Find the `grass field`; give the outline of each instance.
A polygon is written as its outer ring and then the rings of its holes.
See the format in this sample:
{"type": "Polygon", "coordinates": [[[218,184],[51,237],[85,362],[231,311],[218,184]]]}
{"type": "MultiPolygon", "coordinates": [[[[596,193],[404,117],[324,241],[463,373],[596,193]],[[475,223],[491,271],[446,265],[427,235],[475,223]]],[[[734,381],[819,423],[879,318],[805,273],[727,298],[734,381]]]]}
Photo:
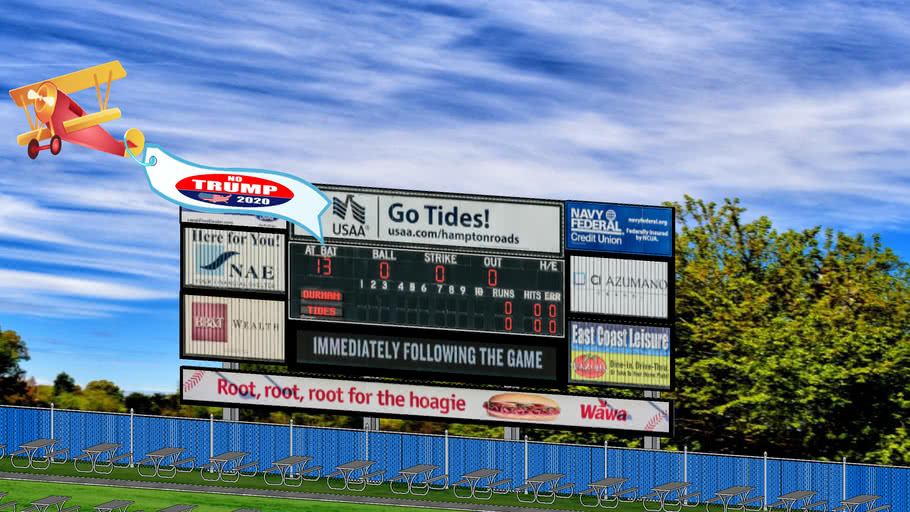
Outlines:
{"type": "MultiPolygon", "coordinates": [[[[242,478],[237,483],[207,482],[201,478],[199,470],[188,473],[178,473],[174,479],[153,479],[140,477],[135,469],[117,468],[109,475],[76,472],[71,461],[64,464],[54,464],[46,471],[17,469],[12,466],[8,456],[0,461],[0,471],[14,473],[26,473],[87,477],[102,485],[113,485],[119,487],[104,487],[92,485],[46,483],[33,481],[0,480],[0,492],[11,492],[6,499],[26,503],[26,498],[35,499],[55,494],[75,497],[67,506],[79,505],[82,511],[91,511],[93,506],[114,499],[125,499],[138,502],[130,510],[142,510],[152,512],[173,504],[200,504],[200,510],[231,511],[240,508],[258,508],[263,511],[296,509],[322,511],[349,510],[353,512],[375,510],[395,510],[405,512],[432,509],[416,508],[434,501],[434,510],[447,508],[447,504],[473,503],[478,504],[523,507],[531,509],[592,510],[581,506],[577,496],[567,499],[560,499],[552,505],[525,504],[518,501],[514,493],[495,495],[489,500],[467,500],[456,498],[451,490],[431,491],[425,496],[398,495],[391,492],[388,484],[367,487],[364,492],[340,491],[329,489],[324,478],[314,482],[305,482],[299,488],[265,485],[261,472],[254,477],[242,478]],[[154,481],[181,484],[202,485],[228,493],[233,489],[264,489],[319,494],[324,495],[326,500],[333,499],[332,495],[355,495],[370,498],[392,498],[415,502],[413,507],[357,505],[353,504],[252,497],[129,488],[129,481],[144,482],[154,481]],[[64,487],[85,490],[86,501],[69,492],[55,489],[64,487]],[[22,487],[25,498],[10,490],[12,485],[18,489],[20,485],[33,487],[22,487]]],[[[621,503],[615,512],[640,512],[644,509],[640,501],[633,503],[621,503]]],[[[585,501],[590,504],[595,499],[589,494],[585,501]]],[[[711,505],[710,510],[723,510],[720,506],[711,505]]],[[[575,492],[587,487],[579,484],[575,492]]],[[[269,481],[274,481],[278,478],[276,473],[269,481]]],[[[24,459],[17,464],[24,464],[24,459]]]]}
{"type": "Polygon", "coordinates": [[[51,495],[69,496],[73,499],[66,501],[66,507],[78,505],[81,511],[91,512],[94,506],[113,500],[126,500],[136,502],[128,508],[128,512],[139,510],[146,512],[153,512],[175,504],[198,505],[197,512],[230,512],[241,508],[258,509],[264,512],[277,512],[291,510],[303,510],[317,512],[371,512],[375,511],[388,512],[431,512],[435,509],[327,502],[276,498],[265,498],[176,491],[153,490],[74,484],[67,484],[6,480],[0,480],[0,492],[10,493],[0,503],[15,501],[19,503],[18,510],[26,507],[29,502],[51,495]]]}

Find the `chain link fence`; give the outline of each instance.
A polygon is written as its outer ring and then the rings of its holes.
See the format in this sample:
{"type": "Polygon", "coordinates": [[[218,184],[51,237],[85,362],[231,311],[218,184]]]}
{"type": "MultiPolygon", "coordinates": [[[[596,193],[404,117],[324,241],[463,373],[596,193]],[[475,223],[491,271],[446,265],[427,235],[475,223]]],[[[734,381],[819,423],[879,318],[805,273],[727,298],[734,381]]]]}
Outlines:
{"type": "Polygon", "coordinates": [[[414,464],[435,464],[452,479],[479,468],[502,469],[501,477],[517,482],[541,473],[565,473],[564,483],[574,483],[578,492],[589,483],[611,475],[630,479],[625,487],[637,487],[640,492],[670,481],[691,481],[690,491],[701,491],[703,499],[721,489],[736,485],[752,486],[768,500],[795,490],[814,490],[831,505],[856,494],[872,494],[884,496],[877,504],[890,504],[893,510],[910,510],[910,467],[902,467],[773,458],[608,447],[522,441],[316,427],[242,422],[202,419],[10,406],[0,406],[0,444],[7,445],[7,453],[24,443],[41,438],[60,439],[57,449],[69,448],[71,456],[81,454],[84,448],[106,442],[123,444],[123,452],[131,452],[137,460],[149,452],[165,447],[185,448],[184,457],[195,457],[199,465],[213,455],[228,451],[251,452],[250,461],[258,461],[262,470],[288,455],[307,455],[315,458],[314,463],[328,469],[358,459],[374,460],[390,476],[414,464]]]}

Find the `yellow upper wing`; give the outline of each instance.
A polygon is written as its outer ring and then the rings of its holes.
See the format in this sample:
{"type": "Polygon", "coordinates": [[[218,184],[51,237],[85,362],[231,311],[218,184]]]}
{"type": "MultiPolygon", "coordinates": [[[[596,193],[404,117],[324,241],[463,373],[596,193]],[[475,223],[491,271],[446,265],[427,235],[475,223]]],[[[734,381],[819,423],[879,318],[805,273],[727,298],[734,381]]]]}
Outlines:
{"type": "Polygon", "coordinates": [[[10,91],[11,97],[19,107],[32,102],[26,98],[29,89],[37,89],[43,82],[51,82],[59,89],[68,94],[79,91],[101,84],[126,77],[126,72],[118,60],[71,73],[18,88],[10,91]]]}

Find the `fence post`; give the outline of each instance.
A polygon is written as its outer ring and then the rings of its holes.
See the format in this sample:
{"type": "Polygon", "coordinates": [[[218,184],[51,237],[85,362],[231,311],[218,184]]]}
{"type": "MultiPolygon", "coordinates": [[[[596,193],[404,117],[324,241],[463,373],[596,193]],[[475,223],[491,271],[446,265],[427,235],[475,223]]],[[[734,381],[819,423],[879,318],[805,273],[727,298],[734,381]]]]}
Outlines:
{"type": "Polygon", "coordinates": [[[55,405],[52,401],[51,405],[50,414],[50,438],[53,439],[54,435],[54,405],[55,405]]]}
{"type": "Polygon", "coordinates": [[[765,450],[763,457],[763,471],[764,475],[763,480],[763,486],[764,492],[763,505],[762,510],[767,510],[767,497],[768,493],[767,484],[767,453],[765,450]]]}
{"type": "Polygon", "coordinates": [[[365,432],[365,459],[369,461],[369,430],[365,428],[364,434],[365,432]]]}
{"type": "Polygon", "coordinates": [[[687,445],[685,445],[684,448],[684,467],[683,482],[687,481],[687,445]]]}
{"type": "Polygon", "coordinates": [[[289,456],[293,456],[293,420],[291,417],[289,425],[290,441],[289,456]]]}
{"type": "Polygon", "coordinates": [[[608,478],[608,442],[606,439],[604,442],[604,478],[608,478]]]}
{"type": "MultiPolygon", "coordinates": [[[[134,452],[134,410],[132,407],[130,410],[130,453],[133,454],[134,452]]],[[[134,461],[135,455],[131,455],[130,460],[130,468],[134,468],[134,461]]]]}
{"type": "MultiPolygon", "coordinates": [[[[445,428],[444,452],[445,460],[445,469],[444,474],[449,475],[449,443],[448,430],[445,428]]],[[[447,482],[451,480],[447,479],[447,482]]],[[[446,487],[448,488],[448,483],[446,487]]]]}
{"type": "MultiPolygon", "coordinates": [[[[526,482],[528,478],[528,438],[526,434],[524,437],[524,478],[526,482]]],[[[527,488],[526,491],[527,493],[527,488]]]]}
{"type": "Polygon", "coordinates": [[[214,448],[213,444],[214,440],[213,414],[211,412],[210,414],[210,457],[214,457],[214,448]]]}
{"type": "Polygon", "coordinates": [[[846,501],[846,457],[843,457],[842,470],[843,468],[842,483],[842,490],[843,488],[842,499],[846,501]]]}

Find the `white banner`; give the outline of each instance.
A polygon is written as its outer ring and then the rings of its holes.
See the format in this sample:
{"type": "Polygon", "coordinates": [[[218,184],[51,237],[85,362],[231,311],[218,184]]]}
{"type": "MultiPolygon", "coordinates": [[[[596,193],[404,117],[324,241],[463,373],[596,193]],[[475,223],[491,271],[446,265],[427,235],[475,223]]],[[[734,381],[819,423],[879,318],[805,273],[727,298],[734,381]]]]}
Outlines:
{"type": "Polygon", "coordinates": [[[438,418],[448,422],[473,421],[505,422],[552,427],[564,426],[591,429],[609,429],[670,435],[670,401],[623,399],[565,395],[526,393],[522,392],[423,386],[402,384],[306,378],[286,375],[267,375],[198,368],[181,367],[182,394],[181,400],[241,406],[264,406],[347,412],[367,416],[402,415],[438,418]]]}
{"type": "MultiPolygon", "coordinates": [[[[562,242],[561,203],[531,202],[517,202],[465,199],[431,195],[398,195],[352,191],[324,186],[322,188],[332,202],[331,211],[327,211],[321,216],[323,234],[328,238],[350,240],[392,242],[439,247],[476,248],[539,253],[562,254],[562,242]]],[[[305,236],[310,234],[294,226],[294,236],[305,236]]]]}
{"type": "Polygon", "coordinates": [[[183,303],[183,355],[187,358],[199,357],[226,360],[262,361],[285,364],[285,336],[284,301],[276,301],[185,295],[183,303]]]}
{"type": "Polygon", "coordinates": [[[218,168],[203,166],[186,161],[165,151],[156,145],[148,144],[142,161],[133,157],[145,170],[151,189],[163,198],[185,208],[208,213],[232,213],[269,215],[289,221],[305,230],[322,242],[323,236],[319,220],[329,204],[328,198],[314,186],[304,180],[290,174],[263,170],[218,168]]]}
{"type": "Polygon", "coordinates": [[[285,220],[269,216],[249,214],[213,213],[199,212],[181,208],[181,222],[186,223],[192,223],[209,224],[221,226],[231,227],[235,226],[285,230],[287,225],[285,220]]]}
{"type": "Polygon", "coordinates": [[[667,319],[668,315],[668,263],[663,262],[572,256],[570,260],[570,307],[573,312],[667,319]]]}
{"type": "Polygon", "coordinates": [[[184,286],[218,289],[227,289],[281,293],[285,292],[284,247],[285,234],[252,232],[216,229],[205,229],[184,227],[183,232],[183,250],[184,286]]]}

